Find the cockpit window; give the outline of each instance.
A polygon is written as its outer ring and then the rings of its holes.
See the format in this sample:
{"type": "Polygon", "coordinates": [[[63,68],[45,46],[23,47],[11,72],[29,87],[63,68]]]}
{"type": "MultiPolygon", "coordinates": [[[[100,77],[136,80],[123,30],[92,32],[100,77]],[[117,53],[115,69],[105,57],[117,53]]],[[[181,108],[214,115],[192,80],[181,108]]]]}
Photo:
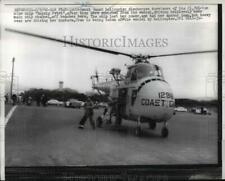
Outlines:
{"type": "Polygon", "coordinates": [[[129,78],[130,78],[131,81],[136,81],[134,80],[140,79],[146,77],[153,76],[157,76],[163,78],[163,75],[162,70],[159,66],[150,64],[149,65],[143,64],[142,65],[138,65],[133,67],[130,69],[129,70],[126,77],[129,78]]]}

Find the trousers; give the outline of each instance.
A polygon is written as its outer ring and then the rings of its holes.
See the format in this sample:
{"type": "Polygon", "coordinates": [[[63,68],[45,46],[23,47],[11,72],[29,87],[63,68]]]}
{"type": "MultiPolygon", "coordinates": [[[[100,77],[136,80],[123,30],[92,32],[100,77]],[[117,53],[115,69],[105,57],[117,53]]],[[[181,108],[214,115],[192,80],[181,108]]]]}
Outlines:
{"type": "Polygon", "coordinates": [[[88,118],[93,129],[95,129],[95,122],[93,120],[93,115],[91,114],[85,114],[82,118],[79,124],[82,125],[84,125],[86,122],[88,118]]]}

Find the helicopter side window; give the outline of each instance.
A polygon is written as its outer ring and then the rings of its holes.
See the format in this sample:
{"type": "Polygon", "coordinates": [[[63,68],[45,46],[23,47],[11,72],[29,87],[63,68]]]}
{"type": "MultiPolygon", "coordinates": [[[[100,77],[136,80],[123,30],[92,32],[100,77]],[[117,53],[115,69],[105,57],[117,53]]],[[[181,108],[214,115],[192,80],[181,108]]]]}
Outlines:
{"type": "Polygon", "coordinates": [[[131,70],[129,69],[127,73],[126,78],[132,77],[131,76],[131,70]]]}
{"type": "Polygon", "coordinates": [[[156,70],[155,73],[156,76],[161,77],[162,75],[160,70],[156,70]]]}
{"type": "Polygon", "coordinates": [[[131,81],[133,81],[137,80],[137,74],[136,70],[134,70],[131,75],[131,81]]]}
{"type": "Polygon", "coordinates": [[[154,72],[155,76],[162,77],[163,77],[162,70],[159,66],[155,65],[155,74],[154,72]]]}
{"type": "Polygon", "coordinates": [[[136,72],[135,68],[132,68],[128,70],[126,77],[126,79],[130,79],[132,81],[136,81],[137,79],[137,70],[136,72]]]}

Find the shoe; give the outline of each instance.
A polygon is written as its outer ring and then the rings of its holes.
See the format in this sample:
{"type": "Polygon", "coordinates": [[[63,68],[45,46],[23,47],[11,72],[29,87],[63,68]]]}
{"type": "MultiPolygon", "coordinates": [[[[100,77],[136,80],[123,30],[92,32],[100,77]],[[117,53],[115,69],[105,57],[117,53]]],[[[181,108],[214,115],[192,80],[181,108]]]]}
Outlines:
{"type": "Polygon", "coordinates": [[[78,129],[79,128],[80,129],[84,129],[84,125],[79,125],[78,129]]]}

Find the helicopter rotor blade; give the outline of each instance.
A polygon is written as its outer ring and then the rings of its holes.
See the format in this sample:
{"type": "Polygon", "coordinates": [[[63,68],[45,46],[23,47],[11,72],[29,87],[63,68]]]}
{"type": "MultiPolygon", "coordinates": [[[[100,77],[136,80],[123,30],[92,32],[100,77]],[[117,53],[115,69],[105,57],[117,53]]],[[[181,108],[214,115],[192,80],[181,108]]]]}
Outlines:
{"type": "Polygon", "coordinates": [[[217,50],[209,50],[205,51],[201,51],[187,52],[177,53],[169,54],[155,55],[148,55],[147,57],[148,59],[160,57],[171,56],[183,55],[194,54],[208,53],[217,52],[217,50]]]}
{"type": "Polygon", "coordinates": [[[48,40],[62,43],[71,45],[83,48],[85,48],[97,51],[108,53],[116,55],[122,55],[127,56],[131,58],[133,58],[133,55],[131,54],[129,54],[121,52],[105,49],[91,46],[90,46],[83,44],[76,43],[71,41],[68,41],[60,39],[55,38],[42,35],[38,34],[36,34],[28,32],[16,30],[15,29],[5,28],[6,31],[20,34],[29,36],[39,38],[48,40]]]}
{"type": "Polygon", "coordinates": [[[71,41],[68,41],[51,37],[46,36],[37,34],[35,34],[28,32],[16,30],[15,29],[5,28],[6,31],[16,33],[33,37],[44,39],[52,41],[58,42],[75,46],[83,48],[85,48],[101,52],[117,55],[122,55],[127,56],[131,58],[134,60],[138,61],[138,59],[143,60],[160,57],[173,56],[182,55],[195,54],[206,53],[217,52],[217,50],[199,51],[189,52],[175,53],[169,54],[153,55],[149,55],[145,56],[141,55],[137,55],[129,54],[121,52],[106,49],[90,46],[83,44],[76,43],[71,41]]]}

